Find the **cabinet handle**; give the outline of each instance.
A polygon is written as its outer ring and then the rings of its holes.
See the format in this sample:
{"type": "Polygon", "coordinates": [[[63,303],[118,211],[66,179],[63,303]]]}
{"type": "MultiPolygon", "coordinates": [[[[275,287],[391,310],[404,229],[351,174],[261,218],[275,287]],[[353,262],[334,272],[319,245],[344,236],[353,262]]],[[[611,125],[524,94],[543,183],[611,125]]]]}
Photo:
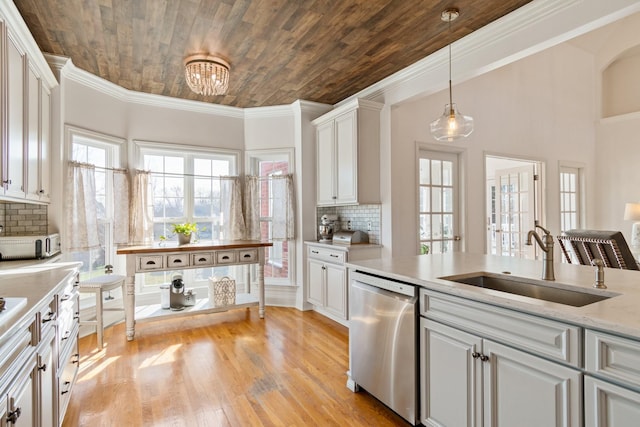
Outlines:
{"type": "Polygon", "coordinates": [[[173,260],[174,265],[175,264],[178,263],[182,263],[182,260],[180,259],[177,259],[173,260]]]}
{"type": "Polygon", "coordinates": [[[12,180],[10,179],[6,179],[8,180],[3,180],[3,184],[10,184],[8,185],[12,184],[12,180]]]}
{"type": "Polygon", "coordinates": [[[206,262],[207,260],[206,258],[202,257],[197,260],[200,262],[206,262]]]}
{"type": "Polygon", "coordinates": [[[147,260],[146,265],[154,265],[156,264],[155,261],[148,261],[147,260]]]}
{"type": "Polygon", "coordinates": [[[319,254],[319,252],[314,250],[310,251],[314,254],[319,254]]]}
{"type": "Polygon", "coordinates": [[[332,199],[335,199],[333,200],[337,199],[337,196],[332,196],[332,199]]]}
{"type": "Polygon", "coordinates": [[[322,270],[326,270],[326,266],[323,265],[322,268],[322,270]]]}
{"type": "MultiPolygon", "coordinates": [[[[70,381],[66,381],[62,384],[65,386],[69,386],[71,383],[70,381]]],[[[68,389],[63,391],[62,390],[61,395],[68,393],[70,390],[68,389]]]]}
{"type": "Polygon", "coordinates": [[[21,415],[21,408],[19,407],[14,410],[7,415],[7,422],[10,423],[15,424],[18,419],[21,415]]]}
{"type": "Polygon", "coordinates": [[[339,258],[339,256],[334,254],[330,254],[330,256],[335,258],[339,258]]]}
{"type": "Polygon", "coordinates": [[[72,331],[68,330],[64,333],[66,334],[61,338],[61,341],[65,340],[69,338],[71,334],[71,332],[72,331]]]}
{"type": "Polygon", "coordinates": [[[60,300],[62,302],[69,300],[72,296],[68,294],[66,294],[62,296],[60,300]]]}
{"type": "Polygon", "coordinates": [[[50,316],[41,320],[43,324],[51,321],[54,320],[55,317],[53,312],[50,311],[47,315],[48,316],[50,316]]]}
{"type": "Polygon", "coordinates": [[[227,260],[230,259],[229,256],[225,256],[227,255],[223,256],[222,257],[223,260],[227,260]]]}
{"type": "Polygon", "coordinates": [[[246,258],[251,258],[252,255],[250,254],[244,254],[243,257],[246,258]]]}
{"type": "Polygon", "coordinates": [[[481,354],[477,352],[473,352],[472,355],[473,358],[476,359],[482,356],[481,355],[481,354]]]}
{"type": "Polygon", "coordinates": [[[47,366],[48,365],[45,364],[38,366],[38,368],[37,368],[39,371],[46,372],[47,366]]]}
{"type": "Polygon", "coordinates": [[[480,355],[480,360],[483,362],[487,362],[489,360],[489,356],[487,356],[483,354],[484,355],[480,355]]]}

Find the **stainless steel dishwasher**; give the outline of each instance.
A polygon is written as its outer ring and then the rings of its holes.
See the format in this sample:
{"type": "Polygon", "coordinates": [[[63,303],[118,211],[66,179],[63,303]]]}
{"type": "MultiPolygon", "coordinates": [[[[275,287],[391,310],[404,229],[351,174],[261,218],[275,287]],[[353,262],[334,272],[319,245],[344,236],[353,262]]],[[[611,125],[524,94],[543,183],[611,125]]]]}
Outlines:
{"type": "Polygon", "coordinates": [[[413,425],[417,424],[418,417],[417,410],[418,381],[417,376],[417,288],[411,284],[356,271],[351,273],[350,322],[349,326],[350,378],[352,391],[362,388],[382,402],[413,425]]]}

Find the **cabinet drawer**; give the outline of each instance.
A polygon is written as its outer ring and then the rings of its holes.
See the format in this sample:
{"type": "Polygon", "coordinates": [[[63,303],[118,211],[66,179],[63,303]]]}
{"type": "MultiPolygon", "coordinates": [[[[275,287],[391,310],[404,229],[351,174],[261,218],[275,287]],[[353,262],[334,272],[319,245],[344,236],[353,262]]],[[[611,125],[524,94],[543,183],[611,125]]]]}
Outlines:
{"type": "Polygon", "coordinates": [[[234,263],[236,262],[237,252],[235,251],[219,251],[215,253],[216,257],[216,264],[227,264],[234,263]]]}
{"type": "Polygon", "coordinates": [[[248,263],[254,263],[258,261],[258,250],[256,249],[248,249],[244,250],[239,250],[238,253],[239,258],[239,262],[248,263]]]}
{"type": "Polygon", "coordinates": [[[601,332],[586,330],[585,335],[585,367],[586,371],[615,381],[622,382],[636,388],[640,389],[640,342],[633,340],[616,336],[601,332]]]}
{"type": "Polygon", "coordinates": [[[163,268],[163,255],[153,255],[151,256],[141,256],[137,258],[137,271],[145,271],[158,270],[163,268]]]}
{"type": "Polygon", "coordinates": [[[191,261],[192,265],[197,266],[209,266],[214,264],[212,253],[198,253],[196,254],[192,254],[191,257],[191,261]]]}
{"type": "Polygon", "coordinates": [[[346,259],[346,254],[344,251],[332,250],[323,248],[313,247],[308,247],[308,257],[310,258],[336,263],[344,263],[346,259]]]}
{"type": "Polygon", "coordinates": [[[177,254],[167,255],[167,268],[176,268],[185,267],[189,266],[189,254],[177,254]]]}
{"type": "Polygon", "coordinates": [[[582,366],[581,347],[581,329],[577,326],[565,324],[561,322],[457,297],[427,290],[420,289],[420,311],[421,315],[478,335],[489,338],[556,360],[578,367],[582,366]]]}

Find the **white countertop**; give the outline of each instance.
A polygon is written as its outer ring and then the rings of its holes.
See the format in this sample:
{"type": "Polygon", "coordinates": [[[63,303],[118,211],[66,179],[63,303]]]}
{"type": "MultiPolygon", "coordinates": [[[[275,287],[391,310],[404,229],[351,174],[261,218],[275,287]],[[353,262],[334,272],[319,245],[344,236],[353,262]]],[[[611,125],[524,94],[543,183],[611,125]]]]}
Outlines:
{"type": "Polygon", "coordinates": [[[346,252],[351,251],[367,249],[377,249],[383,246],[379,244],[365,243],[348,244],[334,243],[331,241],[327,242],[315,241],[304,241],[304,243],[310,246],[325,247],[341,250],[346,252]]]}
{"type": "Polygon", "coordinates": [[[0,270],[0,296],[7,298],[27,298],[26,304],[18,309],[11,313],[0,312],[0,346],[4,343],[13,327],[19,327],[32,321],[39,306],[42,302],[51,299],[55,293],[57,285],[71,278],[80,266],[79,262],[59,262],[55,263],[39,263],[19,268],[0,270]],[[6,313],[7,317],[3,317],[6,313]]]}
{"type": "Polygon", "coordinates": [[[514,258],[462,253],[440,255],[427,255],[348,262],[347,267],[416,284],[429,289],[530,313],[565,321],[586,327],[629,336],[640,340],[640,271],[624,270],[605,268],[605,283],[608,289],[600,290],[593,287],[595,279],[595,267],[554,263],[556,282],[541,281],[542,261],[523,260],[514,258]],[[512,275],[537,280],[542,284],[577,290],[581,290],[596,294],[615,295],[611,298],[581,307],[570,306],[439,279],[448,276],[474,272],[501,273],[508,272],[512,275]]]}

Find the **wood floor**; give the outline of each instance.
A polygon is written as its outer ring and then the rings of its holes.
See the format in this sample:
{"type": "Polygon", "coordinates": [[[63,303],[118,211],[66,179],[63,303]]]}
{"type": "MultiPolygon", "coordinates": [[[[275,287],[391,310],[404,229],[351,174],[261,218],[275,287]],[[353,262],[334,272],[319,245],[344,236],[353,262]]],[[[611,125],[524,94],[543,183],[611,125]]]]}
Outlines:
{"type": "Polygon", "coordinates": [[[97,351],[95,333],[80,340],[81,366],[63,427],[89,426],[408,426],[402,419],[365,392],[353,393],[346,388],[346,372],[348,368],[348,329],[314,312],[303,312],[290,308],[268,307],[265,320],[258,319],[256,308],[137,324],[135,341],[126,342],[123,323],[105,330],[105,349],[97,351]]]}

